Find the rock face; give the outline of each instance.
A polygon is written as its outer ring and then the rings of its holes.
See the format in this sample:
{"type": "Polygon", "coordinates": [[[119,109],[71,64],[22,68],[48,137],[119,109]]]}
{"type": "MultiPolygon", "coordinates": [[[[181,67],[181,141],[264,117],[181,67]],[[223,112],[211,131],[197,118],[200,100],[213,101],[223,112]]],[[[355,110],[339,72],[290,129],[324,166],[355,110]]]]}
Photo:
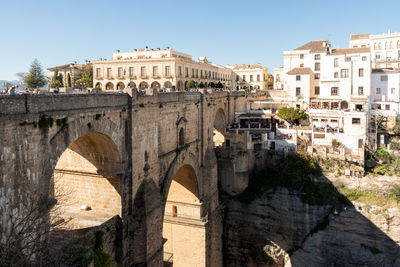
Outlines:
{"type": "Polygon", "coordinates": [[[373,206],[365,206],[360,203],[354,203],[356,208],[349,208],[339,213],[334,210],[329,206],[312,206],[302,203],[299,192],[290,192],[286,189],[282,188],[276,191],[265,192],[263,196],[256,199],[249,204],[245,204],[233,199],[226,200],[224,223],[224,266],[375,266],[400,266],[400,213],[398,208],[384,209],[373,206]]]}

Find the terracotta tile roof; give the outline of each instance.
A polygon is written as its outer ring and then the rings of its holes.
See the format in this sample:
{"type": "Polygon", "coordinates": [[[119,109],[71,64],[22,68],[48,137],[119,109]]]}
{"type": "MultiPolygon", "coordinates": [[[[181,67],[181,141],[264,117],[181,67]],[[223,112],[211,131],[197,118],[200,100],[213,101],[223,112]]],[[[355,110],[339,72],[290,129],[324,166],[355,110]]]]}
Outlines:
{"type": "Polygon", "coordinates": [[[332,49],[330,54],[328,55],[343,55],[347,54],[364,53],[370,53],[370,48],[368,47],[361,47],[359,48],[338,48],[332,49]]]}
{"type": "Polygon", "coordinates": [[[265,67],[259,64],[246,65],[245,64],[241,65],[236,65],[232,68],[236,70],[239,69],[250,69],[263,68],[261,69],[265,68],[265,67]]]}
{"type": "Polygon", "coordinates": [[[288,72],[286,73],[289,75],[306,74],[311,74],[313,73],[311,69],[309,68],[294,68],[288,72]]]}
{"type": "Polygon", "coordinates": [[[323,40],[314,40],[307,43],[293,50],[310,50],[310,53],[326,52],[326,45],[330,42],[326,39],[323,40]]]}
{"type": "Polygon", "coordinates": [[[370,35],[369,33],[365,33],[361,34],[351,34],[350,36],[350,40],[356,40],[369,39],[370,35]]]}

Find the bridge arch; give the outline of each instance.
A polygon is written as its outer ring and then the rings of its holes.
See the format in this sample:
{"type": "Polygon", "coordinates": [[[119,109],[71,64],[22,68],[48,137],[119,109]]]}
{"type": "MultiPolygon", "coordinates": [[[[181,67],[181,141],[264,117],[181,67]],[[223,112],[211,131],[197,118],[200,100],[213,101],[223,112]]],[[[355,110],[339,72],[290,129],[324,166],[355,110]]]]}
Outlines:
{"type": "Polygon", "coordinates": [[[223,145],[225,141],[226,127],[227,124],[226,119],[226,115],[223,109],[219,108],[216,112],[214,117],[213,126],[213,139],[214,147],[222,146],[223,145]]]}
{"type": "Polygon", "coordinates": [[[120,155],[117,147],[110,137],[98,132],[90,132],[73,141],[61,155],[54,169],[52,179],[50,196],[57,200],[57,204],[50,213],[50,218],[52,222],[58,221],[62,218],[65,222],[61,228],[72,229],[86,228],[99,225],[116,215],[121,215],[121,193],[120,174],[123,170],[120,155]]]}

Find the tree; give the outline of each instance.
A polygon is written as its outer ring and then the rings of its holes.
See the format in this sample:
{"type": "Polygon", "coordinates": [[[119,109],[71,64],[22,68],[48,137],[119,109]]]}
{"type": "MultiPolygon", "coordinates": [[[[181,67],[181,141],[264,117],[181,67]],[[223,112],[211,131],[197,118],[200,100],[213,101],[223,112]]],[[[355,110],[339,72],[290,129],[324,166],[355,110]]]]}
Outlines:
{"type": "Polygon", "coordinates": [[[76,84],[82,84],[86,87],[84,88],[93,88],[93,69],[91,65],[87,65],[85,69],[82,74],[82,78],[76,80],[76,84]]]}
{"type": "Polygon", "coordinates": [[[41,66],[38,60],[36,59],[35,58],[30,67],[29,73],[24,77],[24,82],[26,87],[29,88],[38,88],[42,87],[46,84],[46,80],[41,66]]]}
{"type": "Polygon", "coordinates": [[[12,83],[5,81],[7,82],[3,82],[2,84],[2,87],[5,87],[7,90],[12,87],[12,83]]]}
{"type": "Polygon", "coordinates": [[[217,88],[221,89],[224,88],[223,84],[220,82],[219,81],[216,85],[216,89],[217,88]]]}
{"type": "Polygon", "coordinates": [[[69,87],[70,89],[71,85],[71,77],[69,73],[67,73],[67,87],[69,87]]]}
{"type": "Polygon", "coordinates": [[[286,120],[288,122],[292,125],[295,124],[299,124],[300,119],[301,120],[305,120],[308,117],[305,111],[298,108],[288,107],[284,107],[278,110],[278,116],[282,119],[286,120]]]}
{"type": "Polygon", "coordinates": [[[188,87],[186,88],[195,88],[196,86],[196,82],[194,80],[190,80],[188,81],[186,86],[188,87]]]}
{"type": "Polygon", "coordinates": [[[50,88],[58,88],[63,86],[61,81],[60,80],[61,76],[59,76],[58,71],[59,70],[55,70],[54,74],[50,81],[50,88]]]}
{"type": "Polygon", "coordinates": [[[337,149],[341,144],[341,142],[340,142],[336,139],[332,139],[331,143],[333,148],[337,149]]]}

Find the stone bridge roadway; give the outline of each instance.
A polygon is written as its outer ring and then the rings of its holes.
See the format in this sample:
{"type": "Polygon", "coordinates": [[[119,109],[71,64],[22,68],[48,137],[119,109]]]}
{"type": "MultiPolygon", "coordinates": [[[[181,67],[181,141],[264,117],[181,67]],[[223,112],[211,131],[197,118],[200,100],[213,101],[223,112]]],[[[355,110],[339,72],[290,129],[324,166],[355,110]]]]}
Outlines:
{"type": "MultiPolygon", "coordinates": [[[[226,125],[233,122],[235,112],[246,110],[246,100],[258,98],[264,94],[247,95],[243,92],[179,93],[163,93],[146,96],[108,93],[98,94],[0,96],[0,230],[2,242],[18,220],[24,217],[33,203],[41,209],[56,207],[62,210],[61,214],[67,222],[67,229],[76,229],[99,225],[117,214],[122,217],[122,231],[121,252],[117,256],[124,266],[163,266],[163,261],[173,261],[175,266],[222,266],[221,243],[222,228],[219,209],[217,167],[213,141],[214,130],[224,133],[226,125]]],[[[58,220],[57,215],[50,212],[45,221],[58,220]]]]}

